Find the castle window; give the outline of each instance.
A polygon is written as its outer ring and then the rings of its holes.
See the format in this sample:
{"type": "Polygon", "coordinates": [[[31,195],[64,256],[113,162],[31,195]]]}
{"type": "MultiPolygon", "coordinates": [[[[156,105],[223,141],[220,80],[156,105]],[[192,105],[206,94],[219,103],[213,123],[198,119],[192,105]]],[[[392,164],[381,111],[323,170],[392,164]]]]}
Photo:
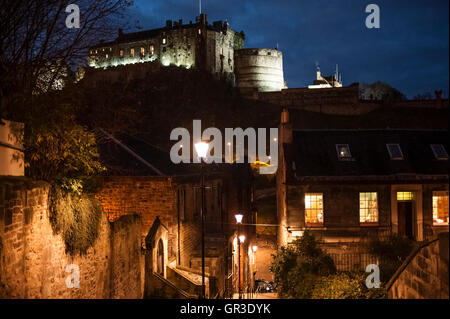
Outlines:
{"type": "Polygon", "coordinates": [[[436,159],[441,160],[448,160],[449,156],[444,147],[442,144],[430,144],[430,146],[436,159]]]}
{"type": "Polygon", "coordinates": [[[124,56],[124,50],[122,49],[120,49],[119,54],[120,58],[123,58],[124,56]]]}
{"type": "Polygon", "coordinates": [[[109,55],[107,54],[105,56],[107,60],[109,57],[109,55]]]}
{"type": "Polygon", "coordinates": [[[141,57],[145,55],[145,48],[143,47],[140,48],[140,53],[141,57]]]}
{"type": "Polygon", "coordinates": [[[449,192],[447,191],[442,191],[440,192],[433,192],[432,200],[433,210],[433,225],[448,225],[449,223],[449,192]]]}
{"type": "Polygon", "coordinates": [[[305,193],[305,221],[307,226],[323,226],[323,193],[305,193]]]}
{"type": "Polygon", "coordinates": [[[133,57],[135,56],[135,52],[134,48],[131,48],[130,51],[130,56],[133,57]]]}
{"type": "Polygon", "coordinates": [[[378,211],[377,192],[363,192],[359,194],[360,200],[359,213],[360,211],[360,224],[371,224],[378,223],[378,211]]]}
{"type": "Polygon", "coordinates": [[[352,158],[349,146],[348,144],[336,144],[336,149],[339,161],[340,160],[347,160],[352,158]]]}
{"type": "Polygon", "coordinates": [[[202,31],[201,29],[198,29],[198,34],[201,35],[202,31]]]}
{"type": "Polygon", "coordinates": [[[167,39],[164,37],[162,40],[162,44],[165,45],[167,43],[167,39]]]}
{"type": "Polygon", "coordinates": [[[403,160],[403,154],[399,144],[386,144],[391,160],[403,160]]]}
{"type": "Polygon", "coordinates": [[[149,49],[150,55],[153,55],[154,53],[154,45],[150,45],[149,49]]]}

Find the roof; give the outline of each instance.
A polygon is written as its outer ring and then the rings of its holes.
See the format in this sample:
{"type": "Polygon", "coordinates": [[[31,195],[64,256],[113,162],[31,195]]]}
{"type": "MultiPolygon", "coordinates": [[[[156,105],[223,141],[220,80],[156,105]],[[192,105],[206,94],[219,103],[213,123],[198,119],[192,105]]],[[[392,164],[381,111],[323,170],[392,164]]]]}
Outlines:
{"type": "Polygon", "coordinates": [[[407,174],[424,175],[447,175],[448,179],[448,160],[437,160],[429,144],[442,144],[449,153],[449,139],[448,130],[429,130],[375,129],[373,130],[293,130],[293,144],[291,149],[287,151],[286,156],[293,159],[295,163],[295,173],[297,177],[314,176],[382,176],[407,174]],[[386,144],[400,144],[404,160],[391,160],[386,144]],[[338,159],[336,144],[348,144],[352,158],[345,160],[338,159]]]}

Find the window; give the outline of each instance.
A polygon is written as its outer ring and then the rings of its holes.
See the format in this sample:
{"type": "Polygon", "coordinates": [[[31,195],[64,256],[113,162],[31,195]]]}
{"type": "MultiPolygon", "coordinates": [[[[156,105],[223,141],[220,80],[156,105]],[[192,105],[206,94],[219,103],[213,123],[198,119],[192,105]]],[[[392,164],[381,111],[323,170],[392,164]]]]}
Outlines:
{"type": "Polygon", "coordinates": [[[338,159],[341,160],[347,160],[352,158],[349,146],[348,144],[336,144],[336,150],[338,155],[338,159]]]}
{"type": "Polygon", "coordinates": [[[135,56],[135,52],[134,48],[131,48],[130,51],[130,56],[133,57],[135,56]]]}
{"type": "Polygon", "coordinates": [[[448,154],[442,144],[430,144],[430,146],[433,152],[436,159],[441,160],[445,160],[449,158],[448,154]]]}
{"type": "Polygon", "coordinates": [[[165,38],[162,39],[162,43],[164,46],[167,42],[167,39],[165,38]]]}
{"type": "Polygon", "coordinates": [[[318,226],[323,225],[323,194],[319,193],[306,193],[305,196],[305,221],[307,225],[316,225],[318,226]]]}
{"type": "Polygon", "coordinates": [[[198,34],[201,35],[202,31],[201,29],[198,29],[198,34]]]}
{"type": "Polygon", "coordinates": [[[154,45],[150,45],[149,49],[150,55],[153,55],[154,53],[154,45]]]}
{"type": "Polygon", "coordinates": [[[105,56],[107,60],[109,57],[109,55],[107,54],[105,56]]]}
{"type": "Polygon", "coordinates": [[[360,196],[360,205],[359,209],[360,213],[360,224],[374,223],[378,223],[378,213],[377,192],[361,192],[359,198],[360,196]]]}
{"type": "Polygon", "coordinates": [[[403,160],[403,154],[399,144],[386,144],[391,160],[403,160]]]}
{"type": "Polygon", "coordinates": [[[410,201],[414,199],[414,195],[413,192],[397,192],[397,201],[410,201]]]}
{"type": "Polygon", "coordinates": [[[124,50],[122,49],[120,49],[119,54],[120,58],[123,58],[124,56],[124,50]]]}
{"type": "Polygon", "coordinates": [[[145,55],[145,49],[146,48],[142,47],[140,49],[140,55],[143,56],[145,55]]]}
{"type": "Polygon", "coordinates": [[[433,192],[432,202],[433,206],[433,225],[448,225],[449,223],[449,193],[448,191],[444,191],[442,192],[433,192]]]}

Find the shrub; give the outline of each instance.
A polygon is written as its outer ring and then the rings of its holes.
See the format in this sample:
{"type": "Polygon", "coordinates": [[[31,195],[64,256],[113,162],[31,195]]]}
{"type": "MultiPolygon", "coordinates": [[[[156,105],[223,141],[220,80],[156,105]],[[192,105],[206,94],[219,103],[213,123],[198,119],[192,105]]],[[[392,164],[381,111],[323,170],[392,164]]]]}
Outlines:
{"type": "Polygon", "coordinates": [[[306,231],[302,237],[294,241],[289,245],[285,247],[281,247],[274,257],[274,261],[271,267],[271,272],[273,272],[279,295],[283,297],[298,298],[310,298],[316,281],[319,276],[327,276],[336,272],[336,268],[333,261],[330,256],[326,255],[317,244],[313,235],[306,231]]]}
{"type": "Polygon", "coordinates": [[[377,239],[369,243],[369,253],[379,258],[380,262],[380,278],[382,282],[387,282],[404,261],[411,251],[413,247],[413,241],[405,237],[395,234],[390,236],[385,240],[381,240],[377,239]]]}
{"type": "Polygon", "coordinates": [[[91,195],[66,192],[57,187],[52,187],[50,198],[50,221],[55,234],[62,234],[65,243],[66,251],[72,255],[78,253],[82,254],[86,252],[88,248],[93,245],[98,236],[99,230],[99,226],[102,213],[102,209],[100,203],[91,195]]]}
{"type": "Polygon", "coordinates": [[[369,289],[365,284],[367,273],[353,272],[348,273],[342,273],[325,277],[318,278],[311,295],[311,298],[316,299],[364,299],[385,298],[385,292],[384,288],[375,288],[369,289]]]}

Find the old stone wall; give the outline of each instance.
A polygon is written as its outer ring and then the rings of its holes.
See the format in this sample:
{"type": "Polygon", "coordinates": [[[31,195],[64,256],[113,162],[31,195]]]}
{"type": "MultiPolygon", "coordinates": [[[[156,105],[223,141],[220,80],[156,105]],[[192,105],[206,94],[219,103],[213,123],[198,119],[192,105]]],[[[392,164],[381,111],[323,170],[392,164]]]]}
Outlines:
{"type": "Polygon", "coordinates": [[[136,231],[140,225],[140,220],[136,216],[127,220],[120,219],[111,225],[104,213],[99,226],[99,234],[93,246],[83,255],[67,253],[62,235],[54,233],[49,220],[49,208],[48,198],[50,187],[47,183],[31,181],[25,178],[9,178],[1,177],[0,182],[0,240],[1,244],[0,255],[0,298],[138,298],[142,297],[141,266],[139,262],[140,237],[136,231]],[[80,273],[79,288],[68,288],[66,283],[68,276],[74,274],[74,269],[66,268],[70,265],[76,265],[80,273]]]}
{"type": "Polygon", "coordinates": [[[449,299],[449,232],[441,233],[433,239],[421,245],[414,251],[411,254],[397,271],[387,285],[388,294],[389,298],[398,299],[449,299]]]}
{"type": "Polygon", "coordinates": [[[256,239],[256,244],[258,247],[257,251],[255,255],[255,264],[254,269],[256,272],[255,279],[264,279],[269,281],[273,281],[273,273],[270,272],[270,267],[273,261],[272,254],[276,254],[277,250],[277,245],[276,236],[265,236],[259,235],[256,239]]]}

